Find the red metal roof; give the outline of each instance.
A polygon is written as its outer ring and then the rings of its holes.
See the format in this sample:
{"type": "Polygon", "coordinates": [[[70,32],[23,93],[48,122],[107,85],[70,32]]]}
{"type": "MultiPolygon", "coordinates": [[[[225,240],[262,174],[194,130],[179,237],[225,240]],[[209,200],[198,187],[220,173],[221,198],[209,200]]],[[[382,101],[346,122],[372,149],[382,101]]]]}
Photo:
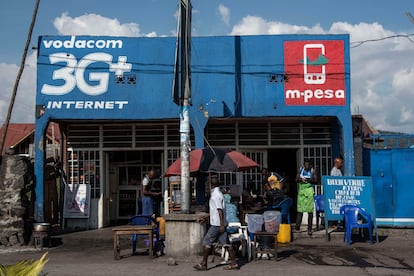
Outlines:
{"type": "MultiPolygon", "coordinates": [[[[9,124],[8,128],[7,133],[3,147],[3,150],[1,154],[4,155],[5,151],[6,150],[10,148],[15,146],[28,137],[32,134],[34,133],[34,128],[35,130],[34,124],[26,123],[12,123],[14,124],[9,124]]],[[[3,135],[5,125],[2,125],[0,132],[1,138],[3,135]]]]}
{"type": "MultiPolygon", "coordinates": [[[[0,154],[4,155],[5,151],[11,147],[14,147],[23,141],[31,135],[33,135],[35,130],[35,125],[32,123],[10,123],[8,127],[7,133],[2,153],[0,154]]],[[[51,139],[52,137],[52,126],[56,129],[54,134],[55,138],[55,142],[59,143],[61,139],[59,128],[58,124],[54,124],[50,123],[47,132],[47,137],[51,139]]],[[[0,133],[0,137],[2,137],[4,129],[4,125],[1,126],[0,133]]]]}

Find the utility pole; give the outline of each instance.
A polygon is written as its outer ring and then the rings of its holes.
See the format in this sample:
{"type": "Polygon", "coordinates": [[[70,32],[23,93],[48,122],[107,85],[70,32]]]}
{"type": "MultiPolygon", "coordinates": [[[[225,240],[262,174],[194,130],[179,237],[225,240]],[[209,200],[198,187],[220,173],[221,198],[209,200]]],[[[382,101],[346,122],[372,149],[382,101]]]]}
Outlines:
{"type": "Polygon", "coordinates": [[[32,34],[36,20],[38,10],[40,2],[40,0],[37,0],[35,4],[34,10],[32,16],[32,18],[27,36],[26,42],[19,69],[15,82],[13,89],[12,95],[9,106],[6,118],[4,125],[4,128],[0,142],[0,155],[2,155],[7,134],[8,128],[10,121],[17,92],[21,77],[23,73],[25,65],[27,54],[31,39],[32,34]]]}
{"type": "Polygon", "coordinates": [[[190,197],[191,193],[190,188],[190,160],[189,160],[191,144],[190,139],[190,119],[189,110],[191,103],[191,78],[190,65],[191,43],[191,5],[190,0],[180,0],[180,42],[181,72],[180,85],[181,93],[180,107],[181,105],[180,116],[180,140],[181,174],[181,211],[184,213],[189,213],[190,209],[190,197]]]}

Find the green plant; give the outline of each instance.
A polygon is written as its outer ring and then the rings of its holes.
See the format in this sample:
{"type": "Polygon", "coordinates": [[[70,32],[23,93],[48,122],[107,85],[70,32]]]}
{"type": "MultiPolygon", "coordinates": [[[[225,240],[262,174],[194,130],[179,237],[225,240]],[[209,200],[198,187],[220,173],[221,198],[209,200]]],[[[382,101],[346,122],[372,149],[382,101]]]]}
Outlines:
{"type": "Polygon", "coordinates": [[[1,265],[0,263],[0,276],[36,276],[40,274],[43,269],[44,265],[48,262],[48,259],[46,259],[47,252],[38,260],[24,260],[12,265],[1,265]]]}

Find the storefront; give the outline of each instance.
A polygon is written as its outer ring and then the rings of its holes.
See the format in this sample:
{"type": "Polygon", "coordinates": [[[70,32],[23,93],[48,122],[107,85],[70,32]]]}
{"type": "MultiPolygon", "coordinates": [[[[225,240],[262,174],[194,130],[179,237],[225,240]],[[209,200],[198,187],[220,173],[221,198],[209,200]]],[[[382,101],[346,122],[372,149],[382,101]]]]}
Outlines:
{"type": "MultiPolygon", "coordinates": [[[[49,122],[58,122],[64,135],[62,152],[66,184],[86,184],[90,191],[87,221],[82,217],[68,219],[67,225],[72,226],[84,223],[93,228],[105,226],[116,220],[125,219],[139,212],[139,184],[144,173],[153,167],[161,173],[179,156],[179,108],[172,100],[176,38],[139,38],[72,36],[44,36],[39,39],[37,98],[35,171],[36,177],[36,220],[43,220],[44,198],[44,132],[49,122]]],[[[320,174],[328,174],[334,156],[344,156],[346,173],[351,176],[354,172],[352,126],[350,108],[349,36],[345,35],[279,35],[281,36],[193,37],[191,64],[192,104],[190,111],[192,146],[198,148],[208,145],[232,148],[243,152],[264,167],[279,171],[291,179],[305,158],[310,159],[320,174]]],[[[220,176],[224,185],[235,184],[241,189],[247,181],[261,182],[260,168],[246,173],[220,176]]],[[[168,180],[163,180],[162,186],[168,198],[168,180]]]]}

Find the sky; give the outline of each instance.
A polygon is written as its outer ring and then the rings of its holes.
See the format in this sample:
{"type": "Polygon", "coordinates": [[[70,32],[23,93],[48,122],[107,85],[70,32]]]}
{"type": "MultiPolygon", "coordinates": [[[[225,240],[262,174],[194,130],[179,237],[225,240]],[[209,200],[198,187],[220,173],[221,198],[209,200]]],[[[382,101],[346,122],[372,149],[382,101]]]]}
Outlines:
{"type": "MultiPolygon", "coordinates": [[[[193,6],[192,29],[192,36],[236,35],[281,34],[350,34],[351,76],[351,109],[353,114],[361,114],[376,128],[380,130],[414,133],[414,34],[414,23],[405,15],[408,11],[414,15],[414,0],[379,1],[375,0],[349,0],[345,1],[325,0],[291,0],[287,1],[269,0],[190,0],[193,6]]],[[[73,0],[69,1],[53,0],[41,0],[35,27],[31,40],[31,47],[36,46],[39,35],[110,35],[138,37],[143,36],[174,36],[176,32],[178,0],[73,0]]],[[[0,0],[0,124],[5,122],[15,80],[20,64],[35,3],[35,0],[16,0],[12,1],[0,0]]],[[[36,86],[36,51],[30,48],[14,106],[11,121],[15,123],[33,123],[36,86]]]]}

